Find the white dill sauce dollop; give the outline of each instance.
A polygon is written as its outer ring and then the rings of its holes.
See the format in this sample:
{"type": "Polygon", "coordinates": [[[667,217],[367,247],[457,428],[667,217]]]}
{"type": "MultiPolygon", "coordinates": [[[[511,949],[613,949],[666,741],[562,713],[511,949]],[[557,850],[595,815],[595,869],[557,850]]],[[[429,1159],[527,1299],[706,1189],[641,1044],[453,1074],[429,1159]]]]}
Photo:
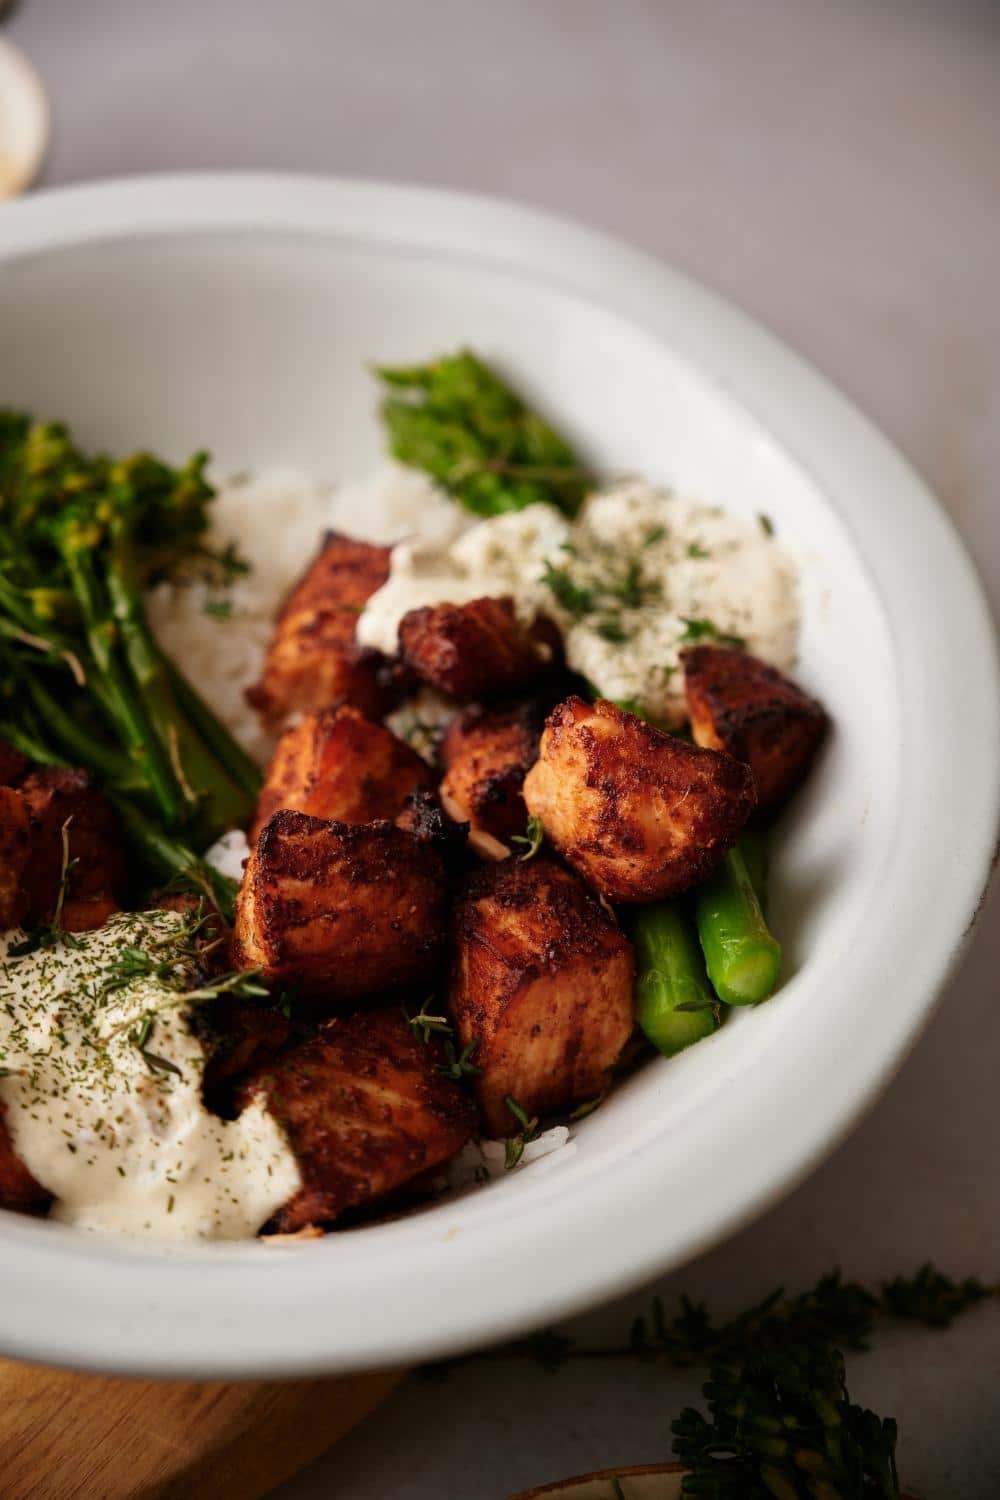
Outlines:
{"type": "Polygon", "coordinates": [[[546,613],[562,628],[568,665],[587,679],[601,695],[636,707],[654,719],[675,727],[687,718],[678,652],[689,643],[733,640],[782,671],[794,666],[799,620],[797,574],[791,559],[764,524],[742,519],[722,509],[683,499],[640,480],[629,480],[592,495],[572,524],[550,505],[538,504],[477,523],[447,546],[410,543],[394,549],[389,581],[370,598],[359,620],[358,640],[390,654],[396,649],[399,620],[411,608],[443,602],[459,604],[480,596],[510,594],[523,620],[546,613]]]}
{"type": "Polygon", "coordinates": [[[249,1237],[300,1187],[299,1167],[279,1126],[257,1101],[232,1122],[216,1118],[202,1104],[203,1045],[190,1029],[177,990],[152,974],[139,974],[120,983],[122,954],[129,949],[161,959],[182,953],[183,917],[167,911],[119,915],[96,931],[71,937],[57,935],[34,951],[14,956],[21,933],[0,937],[0,1095],[13,1149],[37,1181],[54,1195],[51,1217],[86,1229],[176,1239],[249,1237]]]}

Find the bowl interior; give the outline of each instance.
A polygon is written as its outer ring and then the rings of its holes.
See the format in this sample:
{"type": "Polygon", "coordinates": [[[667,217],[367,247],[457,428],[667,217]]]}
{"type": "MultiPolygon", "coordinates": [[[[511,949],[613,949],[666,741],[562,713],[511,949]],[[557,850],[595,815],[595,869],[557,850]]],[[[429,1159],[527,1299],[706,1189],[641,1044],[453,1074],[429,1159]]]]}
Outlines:
{"type": "MultiPolygon", "coordinates": [[[[714,1093],[771,1052],[785,1028],[802,1026],[806,1009],[835,1001],[836,988],[824,984],[862,916],[881,847],[880,827],[893,818],[891,645],[874,587],[826,496],[723,388],[692,368],[637,326],[559,288],[476,263],[301,235],[162,235],[61,250],[16,262],[0,286],[0,330],[20,354],[0,371],[0,399],[68,420],[86,443],[124,451],[147,444],[176,459],[206,445],[231,470],[290,462],[335,480],[364,472],[383,452],[368,367],[373,361],[409,361],[467,343],[494,359],[571,433],[604,473],[637,472],[748,516],[766,515],[800,562],[803,624],[799,677],[828,704],[836,730],[817,772],[789,812],[774,842],[773,923],[787,949],[787,982],[775,1000],[757,1013],[732,1013],[718,1035],[672,1061],[654,1060],[578,1127],[576,1160],[559,1162],[560,1179],[636,1148],[649,1133],[676,1132],[710,1106],[714,1093]]],[[[489,1200],[504,1214],[545,1174],[541,1162],[475,1195],[477,1208],[489,1200]]],[[[426,1221],[455,1214],[452,1206],[426,1210],[426,1221]]]]}
{"type": "MultiPolygon", "coordinates": [[[[861,1007],[887,978],[892,955],[874,953],[870,924],[901,824],[901,649],[855,531],[881,504],[876,480],[857,462],[840,485],[812,477],[838,465],[837,438],[812,440],[807,462],[752,409],[755,360],[776,416],[779,378],[812,380],[747,323],[670,274],[596,238],[509,210],[438,198],[356,197],[313,186],[302,196],[317,212],[303,214],[289,189],[266,188],[280,208],[255,220],[252,180],[169,200],[237,202],[252,227],[211,228],[214,211],[182,214],[189,227],[73,235],[67,206],[46,249],[21,248],[0,279],[1,401],[70,422],[85,443],[126,450],[147,444],[176,459],[207,446],[227,469],[289,462],[334,480],[362,473],[382,452],[368,363],[419,359],[464,343],[495,359],[607,474],[636,471],[752,518],[764,513],[800,562],[803,618],[799,679],[828,705],[836,727],[815,774],[783,819],[775,844],[771,920],[787,951],[787,982],[759,1012],[732,1014],[717,1035],[673,1060],[651,1060],[575,1130],[575,1148],[397,1222],[339,1233],[293,1252],[267,1252],[256,1244],[165,1249],[89,1239],[59,1227],[0,1214],[0,1256],[26,1278],[24,1297],[44,1300],[47,1277],[70,1267],[78,1292],[97,1298],[106,1323],[50,1327],[30,1347],[39,1356],[169,1372],[338,1368],[426,1354],[569,1308],[596,1286],[687,1254],[777,1187],[767,1161],[782,1158],[782,1182],[794,1169],[788,1122],[813,1117],[819,1095],[805,1065],[815,1036],[831,1081],[830,1118],[847,1118],[849,1096],[871,1090],[877,1069],[855,1085],[861,1007]],[[677,351],[697,345],[702,324],[730,354],[708,362],[677,351]],[[536,258],[495,254],[499,243],[538,246],[536,258]],[[626,1216],[644,1241],[641,1257],[618,1231],[626,1216]],[[423,1275],[435,1289],[429,1303],[414,1305],[412,1286],[423,1275]],[[784,1112],[766,1121],[768,1096],[780,1078],[784,1112]],[[640,283],[646,316],[626,307],[640,283]],[[141,1317],[162,1342],[145,1345],[141,1317]],[[545,1259],[558,1236],[560,1265],[545,1259]],[[459,1327],[458,1306],[477,1309],[459,1327]],[[267,1313],[243,1319],[248,1302],[267,1313]]],[[[887,1013],[884,1042],[874,1019],[868,1045],[891,1061],[905,1023],[887,1013]]],[[[168,216],[154,188],[131,188],[151,217],[168,216]]],[[[20,1353],[30,1335],[0,1330],[8,1348],[20,1353]]],[[[110,190],[92,190],[115,207],[107,222],[128,221],[110,190]]],[[[832,1134],[816,1124],[807,1155],[832,1134]]]]}

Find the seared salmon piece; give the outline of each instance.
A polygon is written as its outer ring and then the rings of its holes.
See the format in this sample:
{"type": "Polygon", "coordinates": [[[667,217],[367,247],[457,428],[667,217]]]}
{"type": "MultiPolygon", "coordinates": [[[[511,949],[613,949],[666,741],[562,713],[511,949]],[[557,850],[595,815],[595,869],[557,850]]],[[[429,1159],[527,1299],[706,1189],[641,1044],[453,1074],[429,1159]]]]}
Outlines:
{"type": "Polygon", "coordinates": [[[25,756],[4,741],[0,741],[0,786],[16,787],[29,769],[29,761],[25,756]]]}
{"type": "Polygon", "coordinates": [[[515,835],[524,835],[527,817],[522,791],[524,777],[537,758],[543,716],[537,704],[529,702],[492,710],[474,704],[456,716],[447,727],[442,744],[442,756],[446,771],[439,792],[446,808],[455,818],[468,821],[474,830],[486,832],[506,844],[515,835]]]}
{"type": "Polygon", "coordinates": [[[443,1058],[435,1039],[422,1044],[396,1008],[365,1011],[324,1021],[314,1038],[290,1049],[275,1062],[251,1076],[242,1088],[242,1103],[261,1097],[284,1129],[299,1166],[303,1186],[277,1214],[272,1227],[279,1232],[293,1232],[308,1224],[332,1224],[347,1210],[372,1205],[450,1160],[470,1138],[476,1126],[475,1106],[461,1088],[438,1071],[443,1058]]]}
{"type": "Polygon", "coordinates": [[[25,878],[29,899],[29,921],[48,921],[54,917],[66,858],[66,888],[59,924],[68,932],[88,931],[98,927],[119,910],[127,879],[123,837],[116,813],[86,770],[38,767],[22,780],[19,790],[27,807],[30,823],[31,855],[25,878]],[[62,837],[66,829],[66,849],[62,837]]]}
{"type": "Polygon", "coordinates": [[[280,810],[266,824],[249,859],[237,903],[234,936],[234,967],[262,970],[269,980],[300,987],[304,994],[338,1003],[433,979],[445,938],[446,886],[442,856],[432,842],[386,821],[357,825],[318,819],[296,811],[280,810]]]}
{"type": "Polygon", "coordinates": [[[608,1087],[611,1071],[633,1030],[634,956],[632,946],[608,912],[571,871],[546,857],[525,861],[510,860],[476,869],[458,895],[452,917],[449,1007],[463,1047],[477,1041],[471,1060],[481,1070],[475,1079],[476,1092],[488,1132],[495,1137],[516,1134],[521,1127],[505,1101],[509,1096],[530,1116],[553,1114],[598,1096],[608,1087]]]}
{"type": "Polygon", "coordinates": [[[694,746],[659,730],[603,699],[591,705],[573,696],[558,706],[547,719],[538,760],[523,782],[527,811],[541,819],[547,835],[566,859],[597,891],[614,902],[648,902],[681,892],[703,880],[733,844],[756,802],[750,767],[728,755],[694,746]]]}
{"type": "Polygon", "coordinates": [[[399,647],[403,662],[424,681],[460,701],[494,698],[522,690],[546,675],[561,661],[561,639],[557,627],[541,615],[529,629],[518,618],[511,597],[484,597],[459,605],[446,603],[410,610],[399,624],[399,647]]]}
{"type": "Polygon", "coordinates": [[[31,855],[31,829],[28,805],[20,792],[7,786],[0,786],[0,933],[21,925],[28,916],[30,900],[27,884],[27,871],[31,855]]]}
{"type": "Polygon", "coordinates": [[[386,707],[386,691],[381,678],[382,657],[377,653],[359,647],[356,638],[357,619],[367,601],[388,579],[391,548],[376,546],[332,532],[328,533],[317,556],[281,606],[259,684],[247,690],[247,698],[268,724],[278,727],[291,713],[315,711],[345,700],[376,718],[386,707]]]}
{"type": "Polygon", "coordinates": [[[250,838],[251,845],[274,812],[285,807],[317,817],[355,824],[398,817],[414,790],[432,785],[430,768],[416,752],[384,726],[366,719],[356,708],[344,705],[305,715],[299,723],[284,732],[275,751],[263,785],[250,838]]]}
{"type": "Polygon", "coordinates": [[[0,1102],[0,1208],[22,1211],[41,1211],[51,1201],[51,1194],[37,1182],[15,1153],[5,1121],[5,1106],[0,1102]]]}
{"type": "Polygon", "coordinates": [[[698,745],[725,751],[750,765],[756,784],[759,808],[771,808],[785,800],[805,776],[826,733],[829,719],[823,707],[776,669],[740,650],[707,645],[688,648],[681,652],[686,695],[693,737],[698,745]]]}

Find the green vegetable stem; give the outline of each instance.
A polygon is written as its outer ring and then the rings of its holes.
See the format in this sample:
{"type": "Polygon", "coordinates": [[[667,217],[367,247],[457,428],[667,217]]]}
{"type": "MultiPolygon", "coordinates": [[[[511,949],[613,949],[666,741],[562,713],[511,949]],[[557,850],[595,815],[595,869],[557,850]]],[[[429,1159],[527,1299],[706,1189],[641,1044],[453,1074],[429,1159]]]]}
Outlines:
{"type": "Polygon", "coordinates": [[[661,902],[637,909],[629,930],[636,952],[637,971],[636,1002],[638,1023],[648,1040],[668,1057],[717,1030],[720,1010],[706,977],[705,965],[687,917],[675,902],[661,902]]]}
{"type": "Polygon", "coordinates": [[[249,821],[260,775],[232,737],[155,641],[147,621],[144,596],[152,583],[190,573],[227,582],[241,566],[230,549],[216,554],[205,542],[213,491],[203,475],[207,457],[200,453],[176,469],[145,453],[119,460],[83,454],[63,425],[36,423],[27,414],[0,409],[0,735],[40,764],[81,766],[93,772],[118,803],[136,851],[157,875],[195,870],[199,886],[222,887],[202,870],[192,849],[204,848],[227,828],[249,821]]]}
{"type": "Polygon", "coordinates": [[[720,866],[694,894],[696,923],[709,977],[718,997],[729,1005],[755,1005],[768,998],[777,987],[782,961],[781,946],[769,931],[741,849],[737,847],[729,852],[720,866]]]}

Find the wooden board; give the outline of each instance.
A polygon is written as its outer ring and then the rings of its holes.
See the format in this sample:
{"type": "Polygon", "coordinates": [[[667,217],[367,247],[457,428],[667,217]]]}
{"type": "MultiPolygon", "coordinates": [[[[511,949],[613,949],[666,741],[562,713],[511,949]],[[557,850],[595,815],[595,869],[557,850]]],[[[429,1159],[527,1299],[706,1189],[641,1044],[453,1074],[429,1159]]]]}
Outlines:
{"type": "Polygon", "coordinates": [[[277,1382],[158,1382],[73,1374],[0,1360],[0,1490],[5,1500],[160,1500],[257,1500],[331,1446],[383,1400],[400,1380],[402,1372],[383,1372],[347,1378],[277,1382]]]}

